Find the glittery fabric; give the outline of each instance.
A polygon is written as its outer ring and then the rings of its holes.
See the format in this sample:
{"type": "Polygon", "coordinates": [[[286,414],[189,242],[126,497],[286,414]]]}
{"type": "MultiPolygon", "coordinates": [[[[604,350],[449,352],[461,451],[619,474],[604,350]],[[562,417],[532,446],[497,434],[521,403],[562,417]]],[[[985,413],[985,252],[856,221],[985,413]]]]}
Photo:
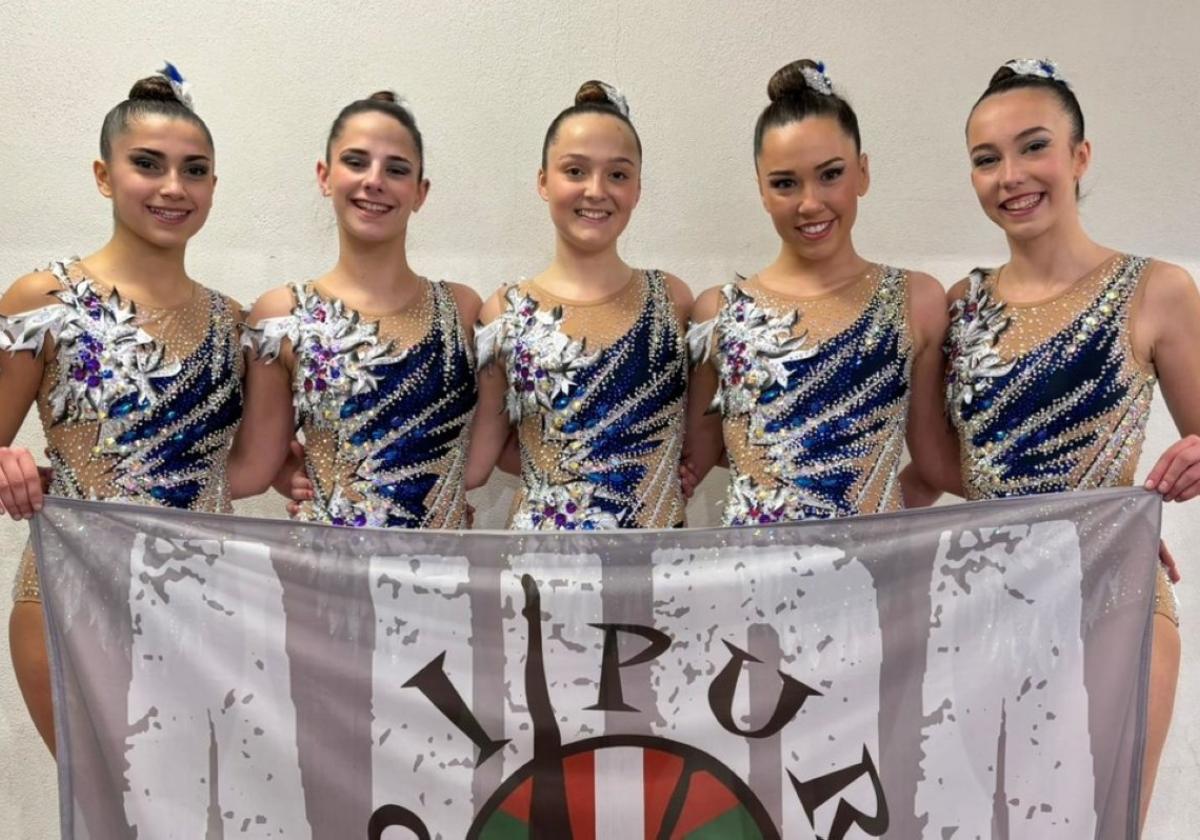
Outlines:
{"type": "Polygon", "coordinates": [[[303,504],[298,519],[348,526],[427,528],[466,528],[464,481],[467,435],[477,396],[473,355],[463,331],[453,293],[445,283],[424,283],[420,303],[392,316],[369,316],[347,309],[340,300],[323,297],[312,285],[292,287],[295,305],[290,315],[267,319],[245,331],[247,343],[261,360],[272,362],[281,356],[286,339],[292,351],[284,357],[291,370],[296,420],[305,437],[306,467],[316,498],[303,504]]]}
{"type": "Polygon", "coordinates": [[[710,410],[720,411],[731,474],[724,509],[725,525],[745,525],[864,514],[902,507],[897,473],[904,445],[912,351],[907,319],[907,273],[893,268],[873,266],[863,278],[827,295],[796,299],[765,289],[754,279],[724,286],[720,311],[712,320],[692,327],[689,338],[694,362],[712,361],[718,375],[718,389],[710,410]]]}
{"type": "MultiPolygon", "coordinates": [[[[947,349],[947,409],[960,438],[965,491],[972,500],[1133,484],[1155,386],[1155,375],[1134,358],[1129,331],[1130,315],[1140,280],[1150,260],[1121,254],[1050,300],[1027,304],[1008,304],[996,294],[996,272],[978,268],[970,274],[965,295],[953,303],[947,349]]],[[[1159,585],[1158,611],[1178,623],[1173,592],[1163,573],[1159,585]]]]}
{"type": "MultiPolygon", "coordinates": [[[[61,285],[53,293],[58,302],[7,318],[0,317],[0,340],[9,352],[46,353],[45,373],[36,399],[54,473],[50,493],[71,498],[109,499],[211,512],[230,510],[227,462],[233,435],[241,415],[243,362],[236,335],[242,309],[231,299],[197,285],[190,301],[172,309],[153,309],[122,300],[118,294],[84,275],[75,259],[52,262],[49,268],[61,285]]],[[[27,547],[18,570],[13,600],[40,600],[32,552],[27,547]]]]}
{"type": "Polygon", "coordinates": [[[562,301],[532,283],[509,288],[503,314],[477,332],[480,363],[502,362],[508,381],[506,404],[511,419],[518,428],[522,458],[522,488],[515,499],[511,527],[520,530],[591,530],[617,528],[672,527],[684,524],[684,505],[677,471],[682,447],[687,365],[686,341],[661,271],[641,271],[613,297],[585,305],[562,301]]]}

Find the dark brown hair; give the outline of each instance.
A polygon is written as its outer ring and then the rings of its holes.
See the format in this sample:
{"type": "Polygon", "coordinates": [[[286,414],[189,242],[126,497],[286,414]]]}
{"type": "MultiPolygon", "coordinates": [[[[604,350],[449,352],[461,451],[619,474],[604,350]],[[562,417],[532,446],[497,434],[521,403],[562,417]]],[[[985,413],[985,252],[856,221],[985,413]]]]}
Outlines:
{"type": "Polygon", "coordinates": [[[213,146],[212,135],[203,120],[187,106],[177,98],[169,80],[161,73],[138,80],[131,88],[127,98],[112,108],[104,118],[100,134],[99,147],[101,158],[108,162],[111,158],[112,147],[116,138],[127,130],[130,122],[146,116],[155,115],[188,121],[202,130],[209,145],[213,146]]]}
{"type": "Polygon", "coordinates": [[[809,86],[804,74],[805,69],[824,74],[824,64],[808,59],[800,59],[783,66],[774,73],[768,83],[767,89],[770,102],[757,119],[754,135],[754,152],[756,160],[761,152],[763,137],[768,130],[815,116],[830,116],[835,118],[845,133],[853,139],[857,153],[861,151],[861,137],[856,114],[847,101],[835,92],[825,94],[809,86]]]}
{"type": "Polygon", "coordinates": [[[1082,142],[1085,137],[1085,121],[1078,99],[1065,81],[1033,75],[1018,73],[1006,64],[998,69],[992,76],[986,89],[973,106],[968,117],[968,125],[972,114],[984,100],[995,95],[1017,89],[1031,89],[1047,91],[1055,97],[1070,120],[1072,125],[1071,141],[1073,145],[1082,142]]]}
{"type": "Polygon", "coordinates": [[[561,124],[567,119],[578,114],[594,113],[610,115],[622,121],[630,130],[634,137],[640,159],[642,155],[642,147],[639,136],[629,117],[610,96],[606,84],[597,80],[589,80],[582,84],[576,94],[574,104],[560,112],[549,125],[544,139],[541,158],[541,164],[544,169],[547,164],[548,147],[554,142],[561,124]]]}
{"type": "Polygon", "coordinates": [[[330,155],[332,146],[342,132],[347,121],[358,114],[375,112],[391,116],[407,129],[413,139],[419,159],[417,163],[418,181],[424,180],[424,158],[423,139],[412,113],[398,101],[395,93],[389,90],[380,90],[363,99],[357,100],[344,107],[335,118],[328,135],[325,152],[326,162],[330,163],[330,155]]]}

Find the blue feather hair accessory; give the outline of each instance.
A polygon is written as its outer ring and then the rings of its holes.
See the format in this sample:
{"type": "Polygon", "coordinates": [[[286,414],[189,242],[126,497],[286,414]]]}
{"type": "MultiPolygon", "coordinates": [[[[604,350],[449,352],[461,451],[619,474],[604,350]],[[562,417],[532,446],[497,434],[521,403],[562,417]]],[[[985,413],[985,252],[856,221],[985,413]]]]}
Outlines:
{"type": "Polygon", "coordinates": [[[177,99],[182,104],[189,110],[194,111],[194,105],[191,93],[191,85],[184,77],[176,66],[168,61],[164,61],[165,66],[157,73],[168,80],[177,99]]]}

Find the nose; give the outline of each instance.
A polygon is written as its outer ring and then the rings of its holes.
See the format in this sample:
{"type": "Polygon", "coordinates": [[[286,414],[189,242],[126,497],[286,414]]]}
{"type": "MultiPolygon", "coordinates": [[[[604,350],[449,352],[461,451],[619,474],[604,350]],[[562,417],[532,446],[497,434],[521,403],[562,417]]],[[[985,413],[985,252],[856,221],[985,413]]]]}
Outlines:
{"type": "Polygon", "coordinates": [[[379,163],[369,166],[364,175],[364,188],[370,191],[377,192],[382,190],[383,178],[382,164],[379,163]]]}
{"type": "Polygon", "coordinates": [[[170,198],[182,198],[185,192],[183,185],[183,179],[181,173],[176,169],[171,169],[167,170],[167,174],[160,184],[160,193],[163,197],[170,198]]]}
{"type": "Polygon", "coordinates": [[[1013,157],[1006,157],[1003,162],[1001,172],[1002,184],[1007,187],[1019,185],[1023,180],[1023,170],[1018,160],[1013,157]]]}
{"type": "Polygon", "coordinates": [[[603,197],[605,194],[605,187],[606,183],[604,173],[598,172],[586,180],[586,189],[585,194],[589,197],[603,197]]]}
{"type": "Polygon", "coordinates": [[[822,204],[817,194],[815,187],[811,185],[805,185],[801,189],[797,206],[797,214],[802,216],[816,213],[820,211],[822,204]]]}

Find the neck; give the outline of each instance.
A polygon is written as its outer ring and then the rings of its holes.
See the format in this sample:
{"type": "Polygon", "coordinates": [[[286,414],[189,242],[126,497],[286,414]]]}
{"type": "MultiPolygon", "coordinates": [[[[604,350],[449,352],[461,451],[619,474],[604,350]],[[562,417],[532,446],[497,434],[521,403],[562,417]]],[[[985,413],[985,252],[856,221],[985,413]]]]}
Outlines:
{"type": "Polygon", "coordinates": [[[816,260],[806,258],[784,243],[775,261],[759,275],[769,281],[773,280],[791,291],[806,294],[818,294],[841,286],[864,271],[869,264],[856,251],[851,240],[847,239],[843,246],[827,258],[816,260]]]}
{"type": "Polygon", "coordinates": [[[610,247],[598,252],[581,251],[559,238],[556,244],[555,257],[549,268],[536,279],[554,292],[575,299],[599,298],[619,289],[628,281],[633,269],[623,261],[617,252],[615,243],[610,247]]]}
{"type": "Polygon", "coordinates": [[[118,223],[109,242],[99,250],[83,260],[88,270],[102,282],[116,289],[126,298],[151,304],[171,304],[190,295],[193,281],[188,277],[185,267],[185,246],[170,248],[159,247],[134,234],[118,223]]]}
{"type": "Polygon", "coordinates": [[[347,287],[383,302],[403,287],[416,283],[418,279],[408,263],[406,249],[406,234],[402,234],[394,239],[381,242],[364,242],[339,231],[339,256],[336,266],[322,279],[334,288],[347,287]]]}
{"type": "Polygon", "coordinates": [[[1086,234],[1077,216],[1047,230],[1035,238],[1018,240],[1009,237],[1010,259],[1005,272],[1006,282],[1045,286],[1051,286],[1073,281],[1089,271],[1113,253],[1095,242],[1086,234]]]}

